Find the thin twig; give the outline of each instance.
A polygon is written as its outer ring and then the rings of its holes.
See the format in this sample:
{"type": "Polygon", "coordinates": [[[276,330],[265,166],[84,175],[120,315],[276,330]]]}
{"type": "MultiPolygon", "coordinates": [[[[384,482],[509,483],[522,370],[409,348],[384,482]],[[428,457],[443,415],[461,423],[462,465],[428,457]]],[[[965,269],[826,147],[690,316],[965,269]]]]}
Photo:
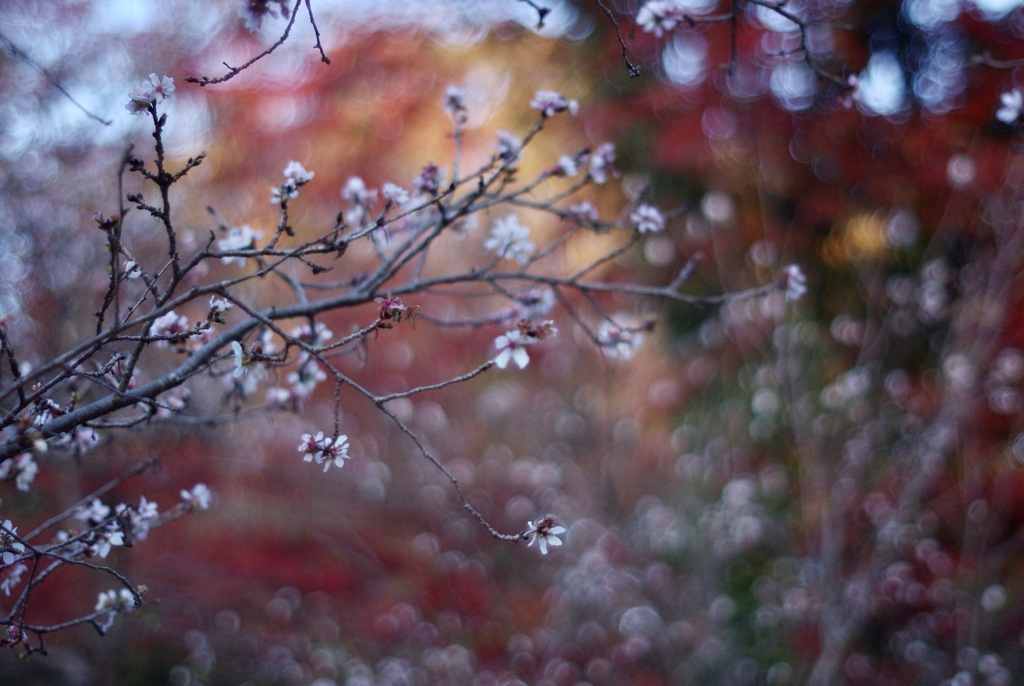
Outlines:
{"type": "Polygon", "coordinates": [[[594,0],[597,5],[606,15],[613,26],[615,31],[616,37],[621,49],[621,56],[624,64],[627,68],[630,79],[639,76],[641,72],[640,68],[632,63],[629,58],[629,53],[624,39],[621,33],[621,28],[612,11],[606,6],[602,0],[594,0]]]}
{"type": "Polygon", "coordinates": [[[56,78],[51,75],[46,69],[13,43],[12,41],[2,34],[0,34],[0,41],[13,56],[21,60],[35,69],[47,79],[48,82],[60,92],[80,110],[90,118],[109,127],[112,124],[112,120],[105,120],[91,112],[71,95],[56,78]]]}
{"type": "MultiPolygon", "coordinates": [[[[299,5],[304,0],[296,0],[288,23],[285,30],[279,39],[268,48],[238,67],[232,67],[226,63],[222,63],[229,71],[221,77],[202,77],[188,76],[185,80],[191,83],[196,83],[203,87],[212,84],[223,83],[233,78],[263,58],[271,54],[284,44],[289,35],[296,18],[299,5]]],[[[321,49],[322,58],[324,62],[329,62],[321,49]]],[[[317,46],[319,49],[319,34],[317,30],[317,46]]]]}

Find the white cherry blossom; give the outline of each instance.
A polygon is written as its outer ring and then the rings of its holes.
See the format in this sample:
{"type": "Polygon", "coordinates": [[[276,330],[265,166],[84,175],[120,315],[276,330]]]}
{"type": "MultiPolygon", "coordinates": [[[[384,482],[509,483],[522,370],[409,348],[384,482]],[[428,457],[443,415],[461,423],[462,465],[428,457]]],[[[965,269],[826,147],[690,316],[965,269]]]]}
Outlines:
{"type": "Polygon", "coordinates": [[[495,347],[499,350],[499,354],[494,360],[495,365],[501,369],[505,369],[510,361],[515,363],[521,370],[529,364],[529,356],[524,346],[535,343],[536,339],[525,337],[519,329],[509,331],[495,339],[495,347]]]}
{"type": "Polygon", "coordinates": [[[566,532],[566,528],[558,523],[553,516],[549,515],[539,519],[535,524],[532,520],[527,523],[527,532],[530,537],[528,547],[537,543],[541,553],[546,555],[548,551],[548,546],[554,547],[561,546],[562,542],[557,536],[566,532]]]}

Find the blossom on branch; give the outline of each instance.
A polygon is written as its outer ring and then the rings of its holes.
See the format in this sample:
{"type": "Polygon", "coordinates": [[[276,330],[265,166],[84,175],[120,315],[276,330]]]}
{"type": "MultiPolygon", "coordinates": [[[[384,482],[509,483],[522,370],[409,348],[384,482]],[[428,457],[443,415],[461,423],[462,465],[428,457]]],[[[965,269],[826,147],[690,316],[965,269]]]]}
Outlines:
{"type": "Polygon", "coordinates": [[[173,78],[166,75],[160,78],[154,73],[149,76],[148,81],[137,87],[130,93],[130,100],[124,107],[133,115],[144,111],[148,111],[158,102],[165,100],[175,89],[173,78]]]}
{"type": "Polygon", "coordinates": [[[149,531],[159,518],[158,507],[156,503],[148,500],[142,495],[138,507],[132,507],[126,504],[120,504],[115,508],[118,518],[123,521],[127,521],[129,534],[131,541],[140,541],[146,539],[149,531]]]}
{"type": "MultiPolygon", "coordinates": [[[[225,252],[231,252],[251,249],[255,247],[255,242],[262,236],[262,232],[254,231],[247,223],[239,227],[233,227],[228,230],[228,235],[224,238],[217,241],[218,250],[225,252]]],[[[240,264],[244,264],[244,258],[240,256],[222,256],[221,261],[225,264],[231,264],[236,262],[240,264]]]]}
{"type": "Polygon", "coordinates": [[[161,396],[157,412],[157,417],[168,417],[185,409],[191,396],[191,390],[186,386],[179,386],[172,389],[165,394],[161,396]]]}
{"type": "Polygon", "coordinates": [[[806,278],[798,265],[794,264],[789,264],[784,269],[782,283],[785,293],[786,300],[791,301],[795,301],[807,292],[806,278]]]}
{"type": "Polygon", "coordinates": [[[407,320],[410,326],[415,327],[415,320],[420,310],[419,306],[410,307],[399,297],[388,293],[386,297],[379,297],[374,300],[379,306],[378,316],[381,321],[378,325],[378,329],[391,329],[401,323],[403,319],[407,320]]]}
{"type": "MultiPolygon", "coordinates": [[[[188,319],[183,315],[178,315],[173,309],[158,318],[154,321],[150,331],[150,335],[156,337],[172,337],[188,330],[188,319]]],[[[167,347],[167,340],[159,340],[155,342],[157,347],[167,347]]]]}
{"type": "Polygon", "coordinates": [[[287,389],[280,387],[273,387],[268,389],[266,394],[267,400],[272,406],[281,406],[287,403],[292,397],[291,392],[287,389]]]}
{"type": "Polygon", "coordinates": [[[124,535],[122,531],[108,528],[100,533],[98,540],[94,543],[90,549],[90,553],[106,559],[113,547],[119,547],[125,545],[124,535]]]}
{"type": "Polygon", "coordinates": [[[499,258],[514,259],[524,266],[529,262],[529,257],[535,246],[528,238],[530,232],[529,228],[521,226],[516,215],[510,215],[495,222],[489,237],[484,244],[485,248],[495,251],[499,258]]]}
{"type": "MultiPolygon", "coordinates": [[[[20,562],[13,566],[5,567],[5,575],[2,581],[0,581],[0,591],[9,597],[12,591],[17,587],[25,573],[28,571],[28,567],[24,562],[20,562]]],[[[5,561],[7,553],[3,553],[5,561]]]]}
{"type": "Polygon", "coordinates": [[[494,360],[495,365],[501,369],[505,369],[510,361],[514,362],[520,369],[524,369],[529,363],[529,356],[524,346],[534,344],[538,340],[525,337],[519,329],[515,329],[497,337],[494,343],[499,352],[498,356],[494,360]]]}
{"type": "Polygon", "coordinates": [[[298,197],[298,190],[285,184],[279,187],[272,187],[271,191],[270,204],[279,205],[286,200],[298,197]]]}
{"type": "Polygon", "coordinates": [[[319,383],[327,379],[327,376],[318,366],[308,358],[301,363],[297,371],[289,372],[285,379],[288,384],[291,395],[299,399],[306,399],[310,397],[319,383]]]}
{"type": "Polygon", "coordinates": [[[683,9],[670,0],[649,0],[640,9],[636,17],[636,22],[645,32],[652,33],[657,37],[662,37],[665,33],[673,30],[683,17],[683,9]]]}
{"type": "Polygon", "coordinates": [[[616,157],[614,144],[606,142],[597,147],[590,156],[590,177],[598,184],[603,184],[608,180],[609,176],[618,176],[618,170],[615,165],[616,157]]]}
{"type": "Polygon", "coordinates": [[[504,162],[507,166],[512,166],[518,161],[522,147],[522,139],[503,129],[498,132],[498,140],[494,145],[498,152],[498,159],[504,162]]]}
{"type": "Polygon", "coordinates": [[[98,498],[94,498],[88,505],[77,507],[72,516],[75,518],[89,523],[95,525],[100,523],[107,519],[110,513],[110,507],[102,503],[98,498]]]}
{"type": "Polygon", "coordinates": [[[562,155],[557,162],[548,172],[554,176],[565,177],[575,176],[578,172],[578,166],[576,160],[568,155],[562,155]]]}
{"type": "Polygon", "coordinates": [[[168,98],[171,93],[175,90],[174,79],[166,75],[159,79],[156,74],[152,73],[149,77],[150,88],[155,98],[158,97],[158,102],[162,101],[168,98]]]}
{"type": "Polygon", "coordinates": [[[4,566],[8,566],[14,563],[16,559],[25,552],[25,547],[17,538],[17,527],[13,526],[11,520],[7,519],[0,524],[0,561],[4,566]]]}
{"type": "MultiPolygon", "coordinates": [[[[301,435],[298,451],[304,453],[308,456],[315,455],[322,452],[322,444],[325,439],[325,434],[321,431],[314,435],[308,433],[301,435]]],[[[311,461],[312,457],[305,461],[311,461]]]]}
{"type": "Polygon", "coordinates": [[[354,204],[359,205],[365,208],[376,202],[377,194],[376,190],[368,188],[362,178],[354,176],[349,178],[341,192],[342,198],[354,204]]]}
{"type": "Polygon", "coordinates": [[[538,323],[524,319],[517,323],[517,328],[522,334],[525,340],[532,342],[539,342],[556,335],[559,331],[552,320],[545,320],[538,323]]]}
{"type": "Polygon", "coordinates": [[[181,490],[180,495],[184,503],[191,505],[192,508],[198,508],[204,510],[209,509],[212,501],[213,493],[205,484],[199,483],[194,486],[191,490],[181,490]]]}
{"type": "Polygon", "coordinates": [[[620,327],[609,321],[603,321],[597,334],[597,341],[606,356],[614,359],[629,360],[633,358],[645,339],[641,333],[626,328],[620,327]]]}
{"type": "Polygon", "coordinates": [[[369,207],[376,202],[377,190],[367,188],[362,178],[355,176],[349,179],[341,192],[342,198],[350,202],[352,206],[344,214],[344,220],[348,225],[361,228],[366,224],[369,207]]]}
{"type": "Polygon", "coordinates": [[[347,441],[347,435],[342,435],[334,439],[333,443],[323,452],[325,473],[333,463],[339,468],[344,467],[344,460],[351,458],[348,454],[349,445],[347,441]]]}
{"type": "Polygon", "coordinates": [[[154,102],[154,98],[151,92],[145,87],[140,87],[133,89],[129,96],[129,101],[124,108],[134,115],[144,111],[148,111],[154,102]]]}
{"type": "Polygon", "coordinates": [[[443,103],[444,108],[457,124],[464,124],[467,120],[468,109],[465,103],[465,93],[463,89],[454,85],[449,85],[446,89],[445,97],[443,103]]]}
{"type": "Polygon", "coordinates": [[[341,435],[336,438],[325,437],[324,432],[320,431],[313,435],[306,433],[302,435],[298,451],[304,453],[304,461],[324,464],[325,473],[333,463],[340,468],[344,466],[344,460],[351,458],[348,454],[349,445],[347,435],[341,435]]]}
{"type": "Polygon", "coordinates": [[[557,536],[566,532],[566,528],[558,523],[558,520],[552,515],[546,515],[535,523],[528,520],[526,533],[530,538],[528,546],[537,543],[541,553],[546,555],[548,551],[548,546],[556,547],[562,545],[562,541],[557,536]]]}
{"type": "MultiPolygon", "coordinates": [[[[584,200],[569,207],[566,214],[566,219],[573,221],[578,224],[595,224],[600,220],[600,216],[597,210],[591,202],[584,200]]],[[[593,178],[593,171],[591,174],[593,178]]]]}
{"type": "Polygon", "coordinates": [[[210,312],[214,314],[221,314],[232,307],[231,303],[224,299],[212,295],[209,301],[210,308],[210,312]]]}
{"type": "MultiPolygon", "coordinates": [[[[0,480],[5,480],[14,475],[16,490],[23,491],[28,491],[30,486],[38,472],[38,464],[34,461],[32,453],[26,452],[18,455],[0,464],[0,480]]],[[[46,445],[43,441],[44,450],[46,445]]]]}
{"type": "Polygon", "coordinates": [[[86,426],[78,426],[70,434],[66,434],[60,437],[57,442],[58,445],[69,447],[78,453],[82,453],[86,452],[98,444],[100,440],[99,436],[93,428],[86,426]]]}
{"type": "Polygon", "coordinates": [[[665,219],[660,210],[648,204],[641,204],[632,211],[630,215],[630,219],[634,224],[639,234],[650,233],[659,233],[665,230],[665,219]]]}
{"type": "Polygon", "coordinates": [[[299,186],[306,184],[314,178],[315,172],[307,171],[302,164],[296,161],[290,161],[286,166],[283,173],[286,179],[292,181],[299,186]]]}
{"type": "Polygon", "coordinates": [[[299,193],[299,188],[313,179],[316,173],[306,170],[301,163],[294,161],[290,161],[284,170],[285,182],[280,186],[272,188],[271,200],[271,204],[281,204],[287,200],[298,197],[299,193]]]}
{"type": "Polygon", "coordinates": [[[385,182],[381,188],[381,193],[387,202],[391,204],[401,206],[409,201],[409,194],[407,190],[402,187],[390,182],[385,182]]]}
{"type": "Polygon", "coordinates": [[[568,100],[562,94],[552,91],[537,91],[533,99],[530,104],[530,107],[539,111],[543,117],[548,118],[559,112],[568,111],[573,115],[577,114],[579,106],[577,100],[568,100]]]}
{"type": "Polygon", "coordinates": [[[314,325],[306,324],[293,328],[291,332],[292,336],[309,345],[314,346],[320,346],[328,342],[333,336],[333,332],[322,322],[316,322],[314,325]]]}
{"type": "Polygon", "coordinates": [[[99,593],[95,609],[97,611],[112,609],[127,609],[129,610],[134,608],[135,600],[131,592],[123,588],[118,592],[112,589],[105,592],[99,593]]]}
{"type": "Polygon", "coordinates": [[[419,176],[414,180],[413,187],[413,192],[417,195],[421,195],[432,196],[437,195],[443,182],[443,172],[435,163],[429,163],[423,167],[419,176]]]}

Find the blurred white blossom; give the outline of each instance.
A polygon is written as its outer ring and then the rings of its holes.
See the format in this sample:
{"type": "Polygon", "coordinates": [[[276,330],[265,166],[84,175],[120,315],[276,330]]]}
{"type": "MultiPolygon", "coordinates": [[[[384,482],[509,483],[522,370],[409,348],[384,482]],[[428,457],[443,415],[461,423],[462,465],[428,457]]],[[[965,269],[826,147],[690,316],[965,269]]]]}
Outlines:
{"type": "Polygon", "coordinates": [[[1019,118],[1024,107],[1024,94],[1019,89],[1015,88],[1000,95],[1001,106],[996,113],[996,117],[999,121],[1009,125],[1016,123],[1019,118]]]}

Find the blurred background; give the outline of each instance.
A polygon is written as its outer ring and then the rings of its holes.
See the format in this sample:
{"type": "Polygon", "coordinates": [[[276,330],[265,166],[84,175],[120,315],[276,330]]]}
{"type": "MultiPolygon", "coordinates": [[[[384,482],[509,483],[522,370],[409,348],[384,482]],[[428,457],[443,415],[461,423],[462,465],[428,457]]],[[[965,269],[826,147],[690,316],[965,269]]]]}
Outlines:
{"type": "MultiPolygon", "coordinates": [[[[441,107],[447,85],[462,86],[469,102],[466,159],[486,160],[499,129],[524,135],[535,120],[528,103],[536,90],[555,90],[580,101],[579,117],[553,120],[521,166],[535,174],[568,152],[613,140],[623,175],[588,197],[611,220],[641,195],[672,214],[668,229],[608,266],[601,278],[660,285],[695,260],[687,292],[712,295],[771,283],[790,262],[808,274],[809,293],[792,304],[782,294],[697,307],[610,296],[609,310],[657,325],[631,360],[608,357],[555,310],[560,333],[522,373],[487,374],[399,408],[459,478],[473,504],[502,530],[519,531],[527,520],[555,511],[568,528],[564,545],[542,557],[535,548],[495,541],[463,511],[451,487],[372,406],[341,400],[352,457],[342,472],[304,469],[296,449],[300,434],[331,425],[333,393],[325,386],[296,413],[276,412],[217,426],[159,425],[106,440],[79,459],[47,453],[31,492],[0,483],[0,514],[31,527],[144,457],[160,454],[158,467],[118,487],[117,500],[174,502],[180,489],[205,481],[216,493],[215,507],[171,524],[108,560],[147,591],[147,606],[120,616],[106,638],[83,626],[48,639],[49,657],[0,654],[0,675],[24,684],[803,684],[1012,684],[1024,677],[1024,488],[1021,165],[1016,117],[997,118],[1001,95],[1024,85],[1024,13],[1014,0],[792,1],[783,7],[808,30],[763,3],[677,0],[693,17],[720,18],[735,7],[738,20],[679,25],[661,37],[633,21],[644,3],[607,0],[641,76],[630,79],[613,26],[597,3],[537,0],[552,10],[541,30],[530,2],[312,0],[329,66],[321,63],[304,6],[284,46],[230,82],[200,88],[183,77],[219,75],[274,43],[288,22],[274,17],[248,32],[238,2],[21,1],[0,4],[0,311],[16,344],[46,361],[88,332],[107,281],[103,244],[89,217],[117,211],[117,170],[128,143],[152,157],[148,122],[123,110],[129,91],[151,72],[176,78],[168,105],[167,152],[178,164],[205,149],[209,159],[176,188],[177,225],[196,246],[216,227],[208,206],[226,223],[272,232],[278,218],[268,194],[290,159],[317,173],[290,215],[300,237],[310,238],[332,227],[348,177],[408,185],[427,161],[451,168],[451,121],[441,107]],[[46,72],[104,125],[57,91],[46,72]]],[[[500,331],[439,327],[425,321],[387,333],[345,369],[379,390],[398,390],[471,370],[500,331]]],[[[108,580],[70,573],[34,601],[39,623],[88,611],[108,580]]],[[[338,312],[323,321],[338,333],[366,320],[367,311],[338,312]]],[[[454,305],[437,296],[423,310],[454,314],[454,305]]],[[[274,300],[273,288],[246,292],[256,302],[274,300]]],[[[195,409],[220,410],[215,391],[195,409]]]]}

